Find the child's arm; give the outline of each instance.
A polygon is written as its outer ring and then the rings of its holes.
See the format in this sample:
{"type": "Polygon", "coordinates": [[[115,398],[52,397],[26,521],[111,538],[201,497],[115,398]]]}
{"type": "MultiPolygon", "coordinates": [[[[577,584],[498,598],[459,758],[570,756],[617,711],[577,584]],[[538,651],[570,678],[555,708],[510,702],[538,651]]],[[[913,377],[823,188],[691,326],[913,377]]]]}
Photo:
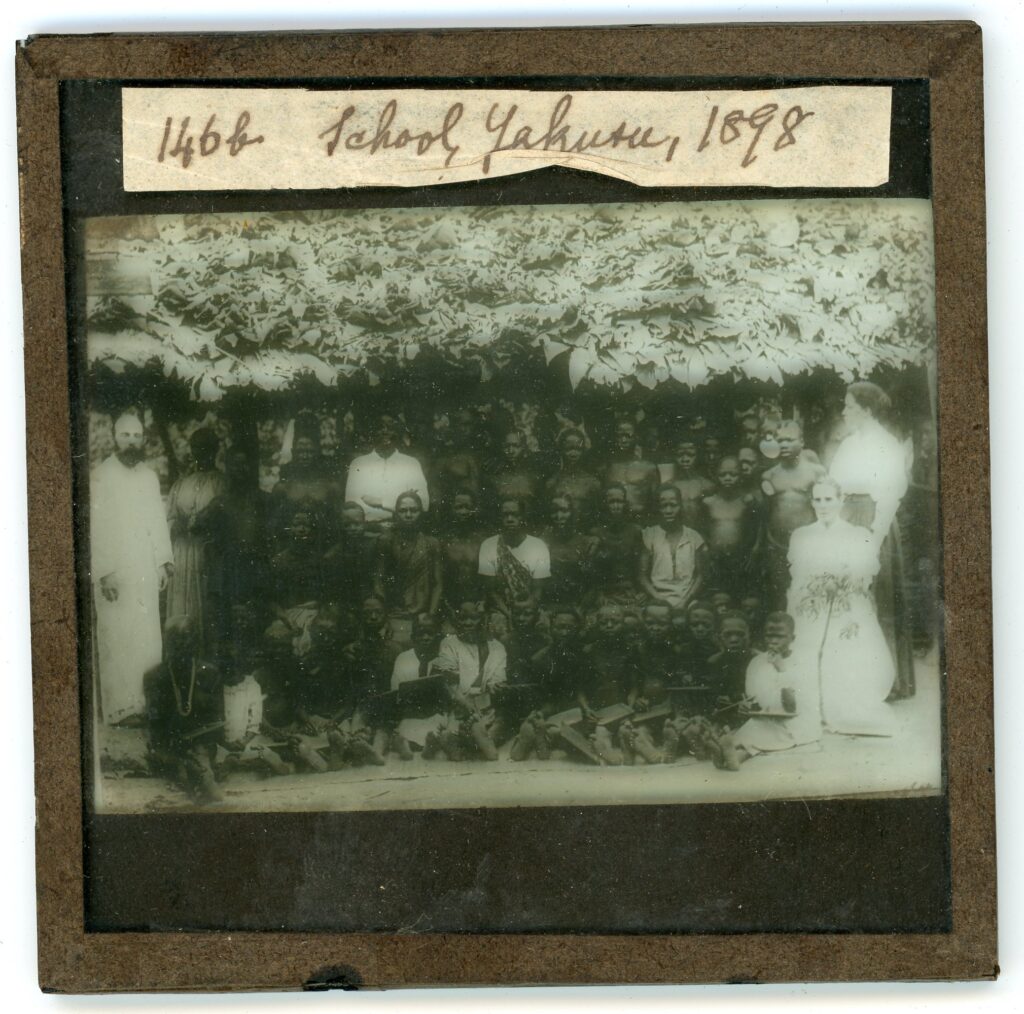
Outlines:
{"type": "Polygon", "coordinates": [[[707,569],[708,548],[706,544],[702,542],[695,552],[694,563],[694,579],[685,601],[683,604],[684,608],[697,597],[704,582],[707,569]]]}
{"type": "Polygon", "coordinates": [[[662,601],[660,595],[651,582],[651,572],[653,561],[653,554],[644,542],[642,546],[639,557],[637,577],[641,589],[654,601],[662,601]]]}
{"type": "Polygon", "coordinates": [[[442,563],[442,553],[439,541],[434,540],[432,556],[430,566],[430,584],[431,590],[428,602],[428,612],[433,615],[437,614],[442,597],[444,581],[442,563]]]}

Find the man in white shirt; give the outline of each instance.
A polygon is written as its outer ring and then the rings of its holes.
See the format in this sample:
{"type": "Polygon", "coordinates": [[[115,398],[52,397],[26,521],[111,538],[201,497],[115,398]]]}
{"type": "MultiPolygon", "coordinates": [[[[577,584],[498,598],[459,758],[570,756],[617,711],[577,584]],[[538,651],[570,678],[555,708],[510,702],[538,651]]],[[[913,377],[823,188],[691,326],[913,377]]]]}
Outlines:
{"type": "Polygon", "coordinates": [[[542,581],[550,578],[551,571],[549,547],[540,539],[526,534],[526,507],[523,499],[507,498],[500,503],[501,534],[485,539],[481,544],[478,560],[478,572],[485,580],[491,605],[506,616],[511,614],[511,603],[527,598],[538,599],[542,581]]]}
{"type": "Polygon", "coordinates": [[[426,479],[418,459],[397,450],[398,428],[395,418],[384,414],[379,420],[374,435],[373,451],[355,458],[350,465],[344,500],[358,502],[364,509],[367,522],[372,524],[393,521],[396,500],[403,492],[414,491],[419,494],[425,511],[429,508],[429,498],[426,479]]]}
{"type": "Polygon", "coordinates": [[[94,469],[90,478],[90,568],[94,591],[98,679],[103,722],[110,724],[139,719],[144,713],[143,673],[161,663],[162,641],[159,595],[173,569],[173,553],[157,475],[143,463],[145,435],[139,414],[127,412],[116,418],[114,429],[115,452],[94,469]]]}

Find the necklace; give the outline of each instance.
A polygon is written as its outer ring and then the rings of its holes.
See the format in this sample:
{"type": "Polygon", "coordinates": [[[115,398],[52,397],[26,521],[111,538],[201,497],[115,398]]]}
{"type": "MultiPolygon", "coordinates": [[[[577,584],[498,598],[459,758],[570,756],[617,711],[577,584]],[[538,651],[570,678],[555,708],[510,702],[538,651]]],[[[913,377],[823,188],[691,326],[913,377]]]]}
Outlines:
{"type": "Polygon", "coordinates": [[[192,712],[193,698],[196,681],[196,661],[194,656],[191,663],[190,679],[186,701],[183,706],[181,692],[174,671],[173,661],[168,661],[168,669],[171,680],[172,689],[175,697],[178,714],[183,717],[189,716],[192,712]]]}

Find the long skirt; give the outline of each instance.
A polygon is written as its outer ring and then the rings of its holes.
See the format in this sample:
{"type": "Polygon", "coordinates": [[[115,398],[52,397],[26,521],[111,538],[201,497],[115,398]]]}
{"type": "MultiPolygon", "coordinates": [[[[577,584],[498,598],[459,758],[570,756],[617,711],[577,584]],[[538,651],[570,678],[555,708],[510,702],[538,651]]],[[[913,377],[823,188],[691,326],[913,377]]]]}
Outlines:
{"type": "MultiPolygon", "coordinates": [[[[895,662],[896,676],[891,695],[893,699],[909,698],[915,694],[913,646],[913,630],[909,596],[904,571],[904,557],[898,520],[894,520],[880,548],[880,569],[872,586],[878,619],[895,662]]],[[[875,513],[875,501],[865,493],[846,496],[843,512],[844,519],[862,527],[871,527],[875,513]]]]}
{"type": "Polygon", "coordinates": [[[211,619],[207,594],[206,540],[190,535],[184,535],[173,539],[174,571],[167,583],[166,596],[166,617],[187,616],[192,620],[197,641],[197,651],[206,655],[211,647],[211,619]]]}

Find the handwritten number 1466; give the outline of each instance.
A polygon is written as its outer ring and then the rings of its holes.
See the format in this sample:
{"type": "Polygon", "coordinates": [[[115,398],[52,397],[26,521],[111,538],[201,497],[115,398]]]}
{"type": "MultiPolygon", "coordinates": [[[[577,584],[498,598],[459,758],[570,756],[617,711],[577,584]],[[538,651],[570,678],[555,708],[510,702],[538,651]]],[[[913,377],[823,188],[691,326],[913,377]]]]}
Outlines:
{"type": "MultiPolygon", "coordinates": [[[[722,115],[716,139],[723,146],[729,145],[743,136],[747,127],[750,135],[750,141],[741,163],[744,169],[757,159],[755,151],[762,135],[775,118],[780,107],[773,102],[759,107],[748,115],[738,108],[722,115]]],[[[794,132],[813,112],[805,111],[798,105],[794,105],[783,115],[780,132],[771,150],[778,151],[796,143],[797,138],[794,132]]],[[[719,105],[714,105],[711,110],[705,131],[697,148],[698,153],[714,143],[716,122],[719,117],[719,105]]]]}
{"type": "Polygon", "coordinates": [[[213,155],[224,144],[230,156],[237,156],[246,146],[263,143],[264,137],[260,135],[250,138],[246,132],[250,122],[249,111],[242,111],[237,118],[234,129],[230,135],[222,139],[221,133],[214,129],[216,114],[211,115],[197,139],[193,133],[189,133],[190,117],[184,117],[181,121],[173,147],[167,148],[174,132],[174,119],[167,116],[157,160],[162,163],[166,158],[175,159],[180,158],[182,167],[187,169],[196,154],[203,157],[213,155]]]}

